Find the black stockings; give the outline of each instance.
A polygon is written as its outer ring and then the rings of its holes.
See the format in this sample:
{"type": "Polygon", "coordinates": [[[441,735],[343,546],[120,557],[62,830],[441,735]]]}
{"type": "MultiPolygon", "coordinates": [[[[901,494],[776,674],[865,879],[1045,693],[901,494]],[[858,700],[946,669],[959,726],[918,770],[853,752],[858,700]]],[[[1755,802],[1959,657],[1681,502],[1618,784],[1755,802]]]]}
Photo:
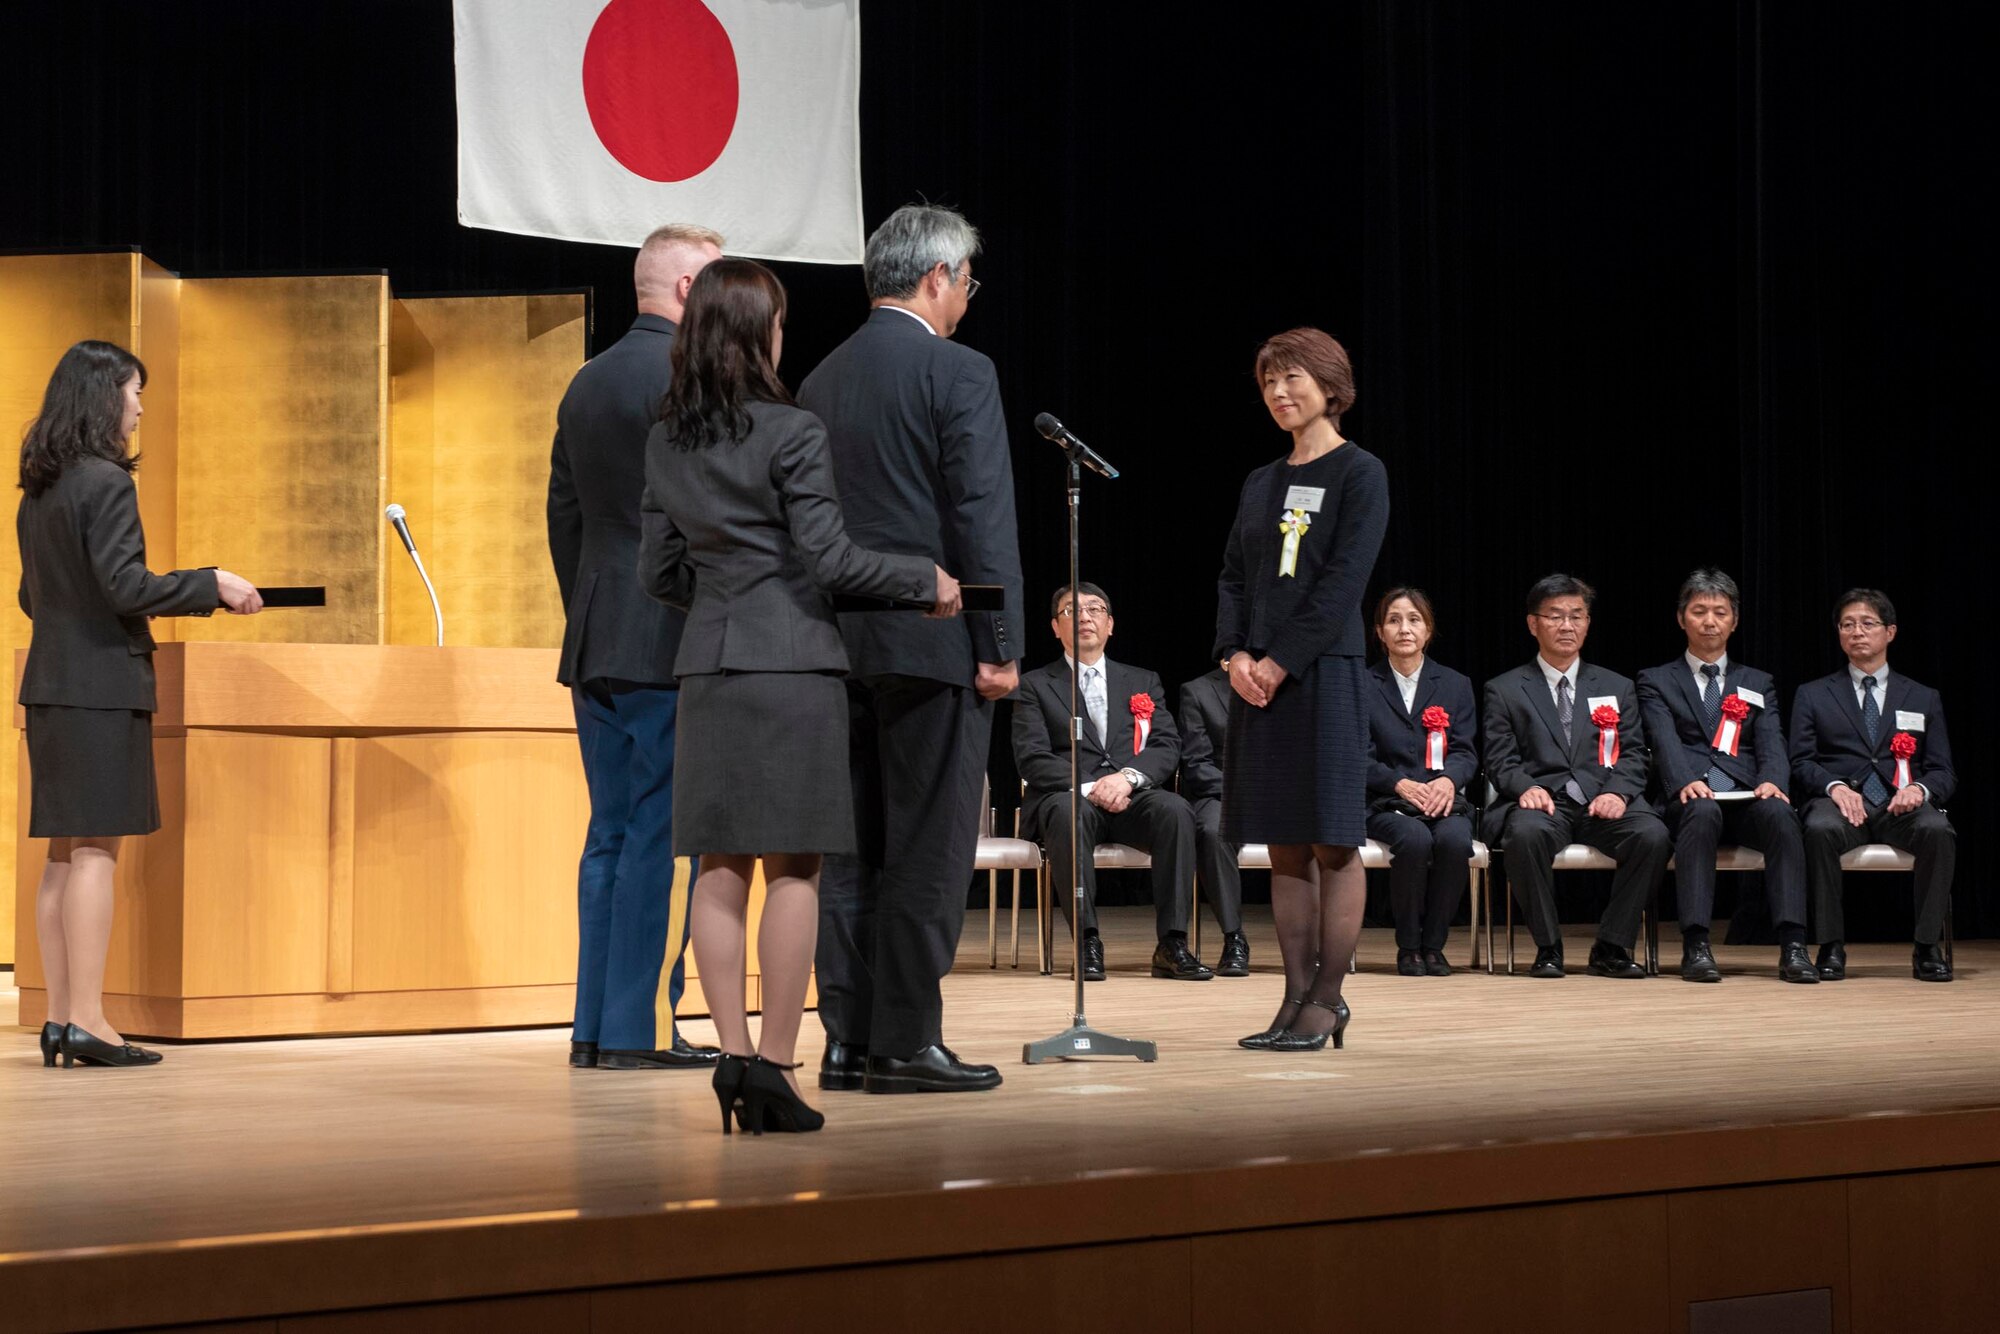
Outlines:
{"type": "Polygon", "coordinates": [[[1332,1031],[1336,1021],[1335,1007],[1359,938],[1365,901],[1365,875],[1357,849],[1322,845],[1271,846],[1273,915],[1286,977],[1286,998],[1272,1026],[1309,1036],[1332,1031]],[[1309,999],[1319,1004],[1302,1006],[1298,1002],[1309,999]]]}

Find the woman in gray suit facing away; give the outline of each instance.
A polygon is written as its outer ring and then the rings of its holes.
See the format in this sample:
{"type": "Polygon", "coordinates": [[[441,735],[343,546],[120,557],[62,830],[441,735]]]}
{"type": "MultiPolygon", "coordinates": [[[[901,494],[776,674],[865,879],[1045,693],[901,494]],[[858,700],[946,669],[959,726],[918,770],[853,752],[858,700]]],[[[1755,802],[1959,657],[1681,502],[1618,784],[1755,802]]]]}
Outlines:
{"type": "Polygon", "coordinates": [[[22,564],[19,604],[34,624],[19,700],[25,711],[31,787],[30,837],[51,840],[36,899],[36,926],[50,1009],[40,1037],[44,1066],[62,1065],[134,1066],[158,1063],[160,1054],[125,1043],[103,1012],[104,972],[113,916],[113,879],[121,836],[153,833],[161,822],[154,776],[151,724],[156,702],[149,618],[164,615],[207,615],[219,606],[243,615],[261,610],[261,599],[252,585],[227,571],[200,568],[156,576],[148,571],[129,444],[143,412],[144,366],[128,351],[107,342],[86,339],[61,357],[20,451],[17,534],[22,564]]]}
{"type": "Polygon", "coordinates": [[[676,853],[700,858],[689,923],[699,974],[724,1051],[713,1079],[727,1134],[732,1112],[749,1132],[818,1130],[824,1118],[801,1099],[791,1070],[816,940],[821,856],[856,852],[847,744],[846,656],[829,595],[836,590],[928,604],[934,617],[959,613],[959,583],[927,558],[867,551],[847,540],[821,420],[796,406],[776,374],[785,312],[785,290],[771,271],[754,261],[723,259],[696,276],[672,353],[673,381],[648,441],[639,566],[641,582],[654,597],[689,613],[674,668],[681,690],[674,807],[676,853]],[[744,1001],[748,883],[761,856],[768,888],[758,942],[764,1001],[760,1041],[751,1045],[744,1001]]]}

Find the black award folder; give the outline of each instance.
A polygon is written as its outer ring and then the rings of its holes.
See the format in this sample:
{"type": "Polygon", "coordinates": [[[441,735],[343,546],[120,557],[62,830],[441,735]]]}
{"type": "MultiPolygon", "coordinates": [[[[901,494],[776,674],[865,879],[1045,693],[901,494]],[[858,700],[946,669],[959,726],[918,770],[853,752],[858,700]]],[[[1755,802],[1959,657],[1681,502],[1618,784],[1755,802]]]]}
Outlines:
{"type": "Polygon", "coordinates": [[[326,586],[275,586],[258,588],[266,608],[312,607],[324,607],[326,603],[326,586]]]}
{"type": "MultiPolygon", "coordinates": [[[[932,603],[838,593],[833,600],[836,612],[903,611],[928,612],[932,603]]],[[[1001,612],[1005,605],[1003,587],[998,585],[961,584],[962,610],[968,612],[1001,612]]]]}

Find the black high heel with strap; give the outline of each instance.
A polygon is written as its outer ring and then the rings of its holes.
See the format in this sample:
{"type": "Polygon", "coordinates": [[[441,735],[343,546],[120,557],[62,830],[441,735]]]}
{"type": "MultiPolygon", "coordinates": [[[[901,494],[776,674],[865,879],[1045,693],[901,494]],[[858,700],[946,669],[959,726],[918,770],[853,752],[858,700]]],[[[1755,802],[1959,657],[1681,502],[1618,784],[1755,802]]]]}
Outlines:
{"type": "Polygon", "coordinates": [[[749,1058],[742,1085],[739,1124],[754,1136],[760,1136],[767,1130],[783,1133],[805,1133],[821,1130],[825,1116],[804,1102],[784,1078],[784,1071],[799,1069],[799,1065],[781,1065],[756,1056],[749,1058]]]}
{"type": "Polygon", "coordinates": [[[127,1067],[153,1065],[163,1060],[160,1053],[127,1043],[115,1045],[97,1038],[71,1023],[64,1028],[60,1046],[63,1068],[71,1068],[75,1063],[112,1067],[127,1067]]]}
{"type": "Polygon", "coordinates": [[[53,1022],[45,1022],[41,1029],[40,1038],[40,1047],[44,1068],[51,1068],[55,1066],[64,1026],[53,1022]]]}
{"type": "Polygon", "coordinates": [[[712,1085],[720,1105],[723,1134],[732,1134],[732,1112],[737,1111],[745,1075],[750,1058],[724,1053],[719,1057],[712,1079],[712,1085]]]}
{"type": "Polygon", "coordinates": [[[1329,1011],[1337,1016],[1335,1024],[1329,1033],[1305,1035],[1287,1030],[1273,1038],[1269,1050],[1283,1052],[1306,1052],[1323,1050],[1330,1037],[1336,1050],[1344,1048],[1344,1032],[1351,1018],[1351,1012],[1343,998],[1331,1005],[1320,1001],[1308,999],[1305,1004],[1329,1011]]]}
{"type": "MultiPolygon", "coordinates": [[[[1286,1031],[1289,1021],[1273,1023],[1271,1027],[1260,1033],[1247,1036],[1238,1040],[1238,1046],[1252,1050],[1269,1050],[1273,1040],[1286,1031]]],[[[1302,1008],[1308,1002],[1303,998],[1286,997],[1284,1004],[1302,1008]]],[[[1298,1011],[1295,1010],[1294,1020],[1298,1011]]]]}

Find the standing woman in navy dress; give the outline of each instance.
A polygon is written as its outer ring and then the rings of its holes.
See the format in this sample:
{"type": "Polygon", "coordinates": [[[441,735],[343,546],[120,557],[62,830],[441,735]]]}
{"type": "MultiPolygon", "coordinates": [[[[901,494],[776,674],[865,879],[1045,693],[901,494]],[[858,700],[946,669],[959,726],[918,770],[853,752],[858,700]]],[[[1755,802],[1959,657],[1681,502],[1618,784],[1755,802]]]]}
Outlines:
{"type": "Polygon", "coordinates": [[[18,601],[34,626],[19,698],[25,710],[31,789],[30,837],[51,840],[36,902],[36,926],[50,1007],[40,1040],[45,1066],[61,1051],[65,1064],[124,1066],[157,1063],[158,1054],[126,1043],[104,1015],[101,993],[113,915],[113,877],[121,836],[151,834],[161,823],[154,777],[151,724],[156,702],[149,617],[208,614],[220,606],[244,615],[263,606],[255,587],[229,572],[205,568],[154,576],[147,567],[129,443],[139,423],[146,372],[136,357],[109,342],[88,340],[72,346],[60,360],[21,448],[17,532],[23,571],[18,601]]]}
{"type": "Polygon", "coordinates": [[[1341,1045],[1349,1014],[1340,989],[1360,932],[1366,885],[1358,851],[1365,841],[1368,742],[1362,598],[1385,532],[1390,502],[1382,462],[1340,434],[1340,419],[1355,401],[1351,364],[1341,345],[1318,329],[1300,328],[1270,338],[1256,354],[1255,375],[1272,418],[1291,435],[1291,454],[1253,471],[1244,485],[1218,583],[1218,632],[1213,656],[1227,664],[1232,691],[1221,830],[1227,842],[1269,845],[1273,908],[1286,979],[1286,998],[1267,1030],[1241,1040],[1249,1048],[1294,1051],[1341,1045]]]}

